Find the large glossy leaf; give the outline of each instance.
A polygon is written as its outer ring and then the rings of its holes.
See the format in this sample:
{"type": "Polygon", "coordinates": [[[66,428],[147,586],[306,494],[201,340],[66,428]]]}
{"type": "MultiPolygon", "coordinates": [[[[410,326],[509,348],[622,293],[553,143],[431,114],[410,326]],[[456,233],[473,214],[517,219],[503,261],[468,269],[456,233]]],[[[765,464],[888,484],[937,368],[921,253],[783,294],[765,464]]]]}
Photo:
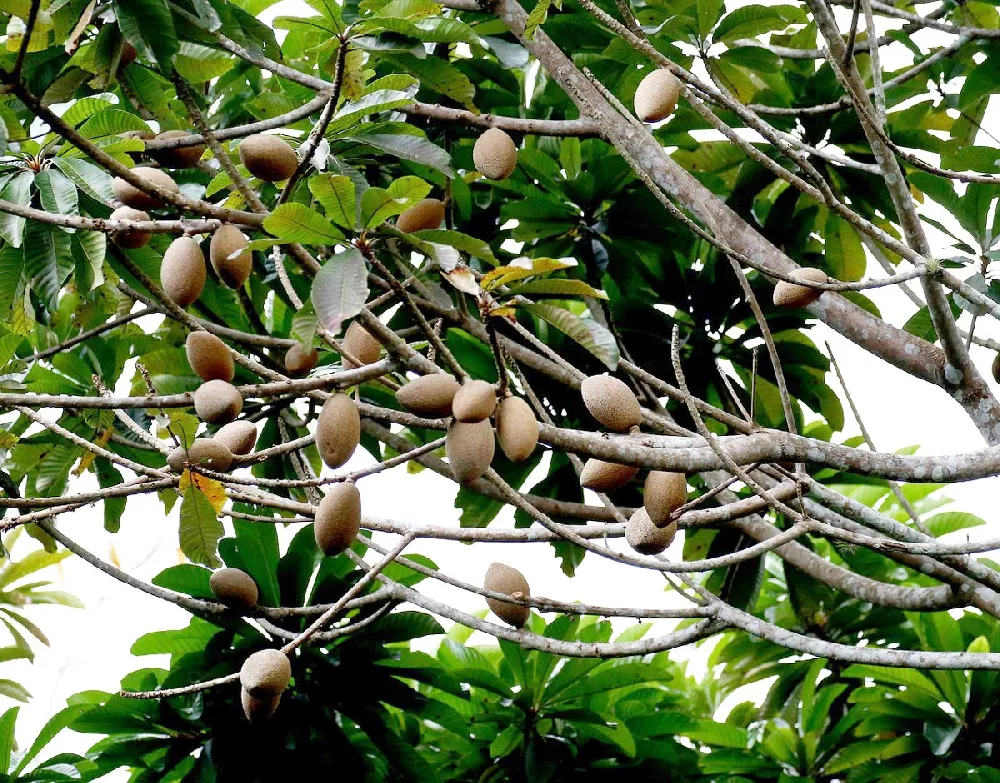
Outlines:
{"type": "Polygon", "coordinates": [[[367,268],[363,257],[358,249],[352,248],[328,260],[313,280],[311,299],[320,324],[334,334],[340,331],[342,322],[360,313],[368,295],[367,276],[367,268]]]}
{"type": "Polygon", "coordinates": [[[601,361],[604,365],[613,370],[617,367],[620,356],[614,336],[605,328],[591,319],[583,319],[564,309],[546,303],[536,303],[523,308],[562,331],[601,361]]]}
{"type": "Polygon", "coordinates": [[[223,524],[218,520],[215,508],[202,491],[192,482],[188,486],[183,495],[180,513],[180,522],[179,537],[181,550],[191,561],[212,567],[216,567],[221,564],[217,554],[218,543],[224,533],[223,524]]]}

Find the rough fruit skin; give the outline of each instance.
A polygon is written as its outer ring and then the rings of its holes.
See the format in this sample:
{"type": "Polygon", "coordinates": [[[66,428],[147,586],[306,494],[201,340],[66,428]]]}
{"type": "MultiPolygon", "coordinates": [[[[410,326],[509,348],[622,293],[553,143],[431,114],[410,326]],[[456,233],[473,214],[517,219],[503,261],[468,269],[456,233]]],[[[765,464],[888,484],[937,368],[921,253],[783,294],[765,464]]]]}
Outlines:
{"type": "Polygon", "coordinates": [[[239,145],[240,160],[254,176],[264,181],[275,182],[289,179],[298,167],[299,161],[293,148],[284,140],[276,136],[268,134],[255,134],[245,138],[239,145]]]}
{"type": "Polygon", "coordinates": [[[687,500],[686,476],[682,473],[659,471],[652,471],[648,474],[644,487],[644,507],[652,523],[658,527],[663,526],[669,521],[671,513],[684,504],[687,500]]]}
{"type": "Polygon", "coordinates": [[[580,475],[581,486],[596,492],[604,493],[613,491],[629,483],[639,470],[635,467],[611,462],[607,462],[594,458],[587,460],[580,475]]]}
{"type": "Polygon", "coordinates": [[[119,69],[124,69],[134,62],[137,57],[137,50],[129,42],[123,42],[119,62],[119,69]]]}
{"type": "Polygon", "coordinates": [[[207,331],[193,331],[188,334],[185,345],[185,349],[189,365],[203,381],[217,380],[230,381],[234,378],[235,366],[231,351],[221,339],[207,331]]]}
{"type": "MultiPolygon", "coordinates": [[[[514,597],[530,598],[530,590],[527,580],[517,569],[501,563],[492,563],[488,569],[484,581],[484,589],[504,594],[514,597]]],[[[516,628],[522,628],[530,617],[530,608],[526,606],[504,602],[487,596],[486,602],[495,615],[508,624],[516,628]]]]}
{"type": "Polygon", "coordinates": [[[1000,383],[1000,353],[998,353],[994,359],[992,365],[992,373],[994,380],[998,383],[1000,383]]]}
{"type": "Polygon", "coordinates": [[[314,348],[305,349],[301,344],[296,344],[289,348],[284,357],[284,365],[286,372],[289,376],[297,378],[307,376],[316,365],[318,361],[318,351],[314,348]]]}
{"type": "Polygon", "coordinates": [[[454,397],[461,387],[454,377],[445,373],[435,373],[419,377],[411,381],[395,392],[396,400],[409,411],[419,416],[439,418],[452,415],[452,405],[454,397]]]}
{"type": "Polygon", "coordinates": [[[473,423],[453,422],[448,430],[446,438],[446,455],[454,477],[460,484],[468,484],[480,478],[489,468],[495,452],[495,440],[493,430],[488,420],[473,423]]]}
{"type": "Polygon", "coordinates": [[[678,527],[676,522],[670,524],[663,527],[657,527],[651,521],[644,508],[640,507],[632,515],[626,525],[625,534],[627,542],[632,549],[641,554],[652,555],[659,554],[669,547],[675,537],[678,527]]]}
{"type": "Polygon", "coordinates": [[[260,723],[265,721],[271,717],[276,710],[280,702],[280,694],[273,697],[256,697],[252,695],[245,690],[241,688],[241,701],[245,715],[251,723],[260,723]]]}
{"type": "Polygon", "coordinates": [[[252,452],[257,438],[257,428],[252,422],[244,420],[238,420],[225,425],[216,432],[212,439],[226,446],[234,456],[244,456],[252,452]]]}
{"type": "Polygon", "coordinates": [[[252,578],[242,570],[234,568],[223,568],[213,572],[210,578],[210,587],[212,592],[219,601],[229,607],[244,610],[249,609],[256,605],[259,597],[258,587],[252,578]]]}
{"type": "MultiPolygon", "coordinates": [[[[163,166],[170,168],[189,168],[195,166],[201,158],[207,147],[203,144],[159,150],[152,153],[152,157],[163,166]]],[[[170,130],[158,134],[155,139],[167,141],[185,137],[191,135],[188,131],[180,130],[170,130]]]]}
{"type": "MultiPolygon", "coordinates": [[[[824,292],[821,290],[798,285],[784,281],[778,281],[773,293],[773,302],[775,306],[789,308],[798,308],[805,307],[819,299],[824,292]]],[[[807,267],[793,271],[790,276],[796,279],[808,282],[826,283],[830,280],[825,272],[816,268],[807,267]]]]}
{"type": "Polygon", "coordinates": [[[670,116],[676,107],[680,92],[680,82],[670,71],[663,69],[657,69],[648,74],[640,83],[636,91],[634,99],[634,106],[637,117],[642,121],[651,123],[660,121],[670,116]]]}
{"type": "Polygon", "coordinates": [[[194,394],[194,402],[196,413],[201,420],[210,424],[226,424],[236,419],[242,409],[243,401],[241,394],[234,386],[224,380],[211,380],[202,384],[194,394]]]}
{"type": "Polygon", "coordinates": [[[538,422],[530,405],[521,398],[514,396],[507,396],[497,405],[496,420],[497,436],[503,453],[513,462],[521,462],[529,458],[537,444],[539,433],[538,422]]]}
{"type": "Polygon", "coordinates": [[[399,215],[396,222],[396,228],[400,231],[408,233],[439,228],[445,217],[445,203],[435,198],[425,198],[399,215]]]}
{"type": "Polygon", "coordinates": [[[225,443],[210,438],[196,438],[186,451],[183,447],[178,447],[169,453],[167,459],[168,466],[174,471],[179,473],[189,466],[196,468],[200,467],[220,472],[227,472],[231,467],[234,459],[233,454],[225,443]]]}
{"type": "Polygon", "coordinates": [[[279,650],[271,648],[258,651],[252,654],[245,660],[240,672],[240,681],[243,689],[253,696],[259,698],[272,698],[280,695],[288,686],[291,676],[291,666],[288,657],[279,650]]]}
{"type": "MultiPolygon", "coordinates": [[[[154,209],[165,205],[162,201],[141,191],[122,178],[116,177],[113,183],[113,190],[115,198],[127,206],[143,210],[154,209]]],[[[135,175],[165,191],[173,193],[179,193],[179,187],[170,175],[160,169],[148,167],[136,167],[131,170],[135,175]]]]}
{"type": "Polygon", "coordinates": [[[210,242],[210,262],[224,284],[230,288],[237,289],[241,288],[249,276],[252,270],[252,254],[248,247],[248,240],[236,226],[226,224],[214,233],[210,242]],[[241,250],[234,258],[230,256],[241,250]]]}
{"type": "Polygon", "coordinates": [[[617,432],[628,432],[632,427],[641,425],[642,415],[640,404],[631,389],[622,381],[607,374],[587,377],[581,384],[581,394],[585,405],[593,417],[607,428],[617,432]]]}
{"type": "Polygon", "coordinates": [[[347,328],[342,344],[345,351],[357,359],[361,364],[356,364],[346,357],[342,357],[342,363],[345,369],[354,369],[360,366],[372,364],[379,360],[381,353],[381,344],[365,329],[358,322],[354,321],[347,328]]]}
{"type": "Polygon", "coordinates": [[[353,454],[360,441],[360,416],[357,406],[351,398],[341,392],[330,396],[324,404],[317,420],[316,437],[316,446],[324,463],[329,467],[336,468],[346,463],[353,454]]]}
{"type": "MultiPolygon", "coordinates": [[[[152,236],[150,232],[135,230],[114,231],[111,236],[113,242],[120,247],[126,249],[137,249],[146,245],[152,236]]],[[[128,206],[116,208],[110,215],[110,219],[115,220],[146,221],[150,220],[148,213],[128,206]]]]}
{"type": "Polygon", "coordinates": [[[320,503],[315,513],[314,530],[315,541],[319,549],[329,556],[337,555],[347,550],[353,543],[360,529],[361,515],[360,493],[352,482],[342,482],[332,486],[320,503]]]}
{"type": "Polygon", "coordinates": [[[494,386],[486,381],[478,380],[467,380],[456,393],[452,403],[452,413],[457,421],[468,423],[475,423],[489,418],[493,413],[497,404],[496,392],[494,386]]]}
{"type": "Polygon", "coordinates": [[[499,128],[488,128],[476,141],[473,151],[473,159],[477,169],[483,176],[493,180],[502,180],[508,178],[515,170],[517,163],[517,147],[509,135],[499,128]]]}
{"type": "Polygon", "coordinates": [[[203,291],[207,273],[204,256],[198,243],[190,237],[179,237],[171,243],[164,255],[160,271],[161,284],[167,296],[180,308],[186,308],[196,301],[203,291]]]}

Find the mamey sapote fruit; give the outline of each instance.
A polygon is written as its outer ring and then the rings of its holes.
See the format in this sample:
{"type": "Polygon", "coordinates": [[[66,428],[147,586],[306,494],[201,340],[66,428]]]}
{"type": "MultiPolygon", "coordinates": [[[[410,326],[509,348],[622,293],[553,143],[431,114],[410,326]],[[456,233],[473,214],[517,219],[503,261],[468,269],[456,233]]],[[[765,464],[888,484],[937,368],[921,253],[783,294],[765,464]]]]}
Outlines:
{"type": "Polygon", "coordinates": [[[225,445],[233,455],[244,456],[252,452],[257,438],[257,429],[255,423],[245,420],[238,420],[229,423],[220,428],[212,438],[225,445]]]}
{"type": "Polygon", "coordinates": [[[396,222],[396,228],[400,231],[410,233],[423,230],[438,229],[445,218],[445,203],[435,198],[425,198],[399,215],[396,222]]]}
{"type": "Polygon", "coordinates": [[[508,396],[499,402],[496,412],[496,428],[498,441],[504,454],[513,462],[523,462],[533,453],[539,437],[539,428],[537,419],[529,404],[524,400],[515,396],[508,396]]]}
{"type": "Polygon", "coordinates": [[[194,371],[204,382],[218,379],[229,382],[234,378],[235,366],[232,353],[226,344],[216,336],[206,331],[193,331],[188,334],[185,344],[185,350],[189,364],[194,371]]]}
{"type": "Polygon", "coordinates": [[[220,472],[227,472],[231,467],[234,459],[233,454],[224,442],[208,438],[196,438],[186,450],[182,447],[175,448],[167,455],[167,464],[173,470],[179,473],[187,467],[200,467],[220,472]]]}
{"type": "Polygon", "coordinates": [[[249,241],[236,226],[226,224],[214,233],[210,242],[210,260],[214,269],[224,284],[230,288],[237,289],[241,288],[251,273],[252,267],[252,254],[248,247],[249,241]]]}
{"type": "MultiPolygon", "coordinates": [[[[152,236],[150,232],[138,230],[122,230],[111,232],[111,238],[114,243],[125,249],[137,249],[146,245],[152,236]]],[[[145,212],[125,205],[114,210],[109,218],[113,220],[150,221],[150,216],[145,212]]]]}
{"type": "MultiPolygon", "coordinates": [[[[164,202],[159,198],[147,194],[120,177],[116,177],[113,182],[113,192],[116,199],[125,205],[137,209],[146,210],[158,208],[164,206],[164,202]]],[[[179,193],[179,187],[172,177],[161,169],[149,167],[136,167],[131,170],[135,175],[166,192],[179,193]]]]}
{"type": "Polygon", "coordinates": [[[644,122],[657,122],[667,118],[672,114],[676,106],[680,93],[680,82],[671,72],[665,69],[657,69],[647,74],[637,87],[634,99],[634,106],[637,117],[644,122]]]}
{"type": "Polygon", "coordinates": [[[446,455],[454,477],[459,483],[468,484],[481,477],[489,468],[495,452],[495,442],[493,430],[488,419],[474,423],[465,423],[456,421],[451,424],[446,435],[446,455]]]}
{"type": "Polygon", "coordinates": [[[483,380],[470,379],[465,381],[455,395],[452,404],[452,412],[457,421],[469,423],[479,422],[490,417],[496,408],[497,400],[495,389],[493,385],[483,380]]]}
{"type": "Polygon", "coordinates": [[[381,352],[381,343],[356,321],[352,321],[345,333],[342,343],[344,350],[361,363],[359,365],[346,357],[342,357],[342,366],[347,369],[353,369],[363,365],[373,364],[379,360],[381,352]]]}
{"type": "Polygon", "coordinates": [[[632,480],[638,471],[637,467],[599,460],[600,459],[592,458],[587,460],[580,475],[581,486],[599,493],[611,492],[620,488],[632,480]]]}
{"type": "Polygon", "coordinates": [[[172,242],[164,254],[160,270],[161,285],[168,298],[183,310],[197,300],[203,290],[207,274],[204,256],[198,243],[190,237],[179,237],[172,242]]]}
{"type": "Polygon", "coordinates": [[[271,697],[256,697],[241,688],[241,702],[245,714],[248,720],[252,723],[260,723],[270,718],[276,710],[280,702],[281,694],[271,697]]]}
{"type": "Polygon", "coordinates": [[[502,180],[508,178],[515,170],[517,163],[517,147],[509,135],[499,128],[489,128],[476,140],[473,151],[473,159],[477,169],[483,176],[493,180],[502,180]]]}
{"type": "Polygon", "coordinates": [[[994,358],[992,365],[992,374],[996,382],[1000,384],[1000,352],[994,358]]]}
{"type": "Polygon", "coordinates": [[[643,504],[652,523],[658,527],[666,524],[673,512],[687,501],[686,475],[682,473],[661,471],[652,471],[648,474],[644,487],[643,504]]]}
{"type": "Polygon", "coordinates": [[[249,609],[256,605],[259,597],[258,587],[253,579],[245,572],[236,568],[223,568],[213,572],[210,577],[210,588],[218,601],[232,608],[244,610],[249,609]]]}
{"type": "Polygon", "coordinates": [[[427,417],[444,417],[452,415],[452,404],[455,396],[461,387],[454,377],[445,373],[434,373],[414,379],[403,386],[395,393],[396,400],[409,411],[417,415],[427,417]]]}
{"type": "Polygon", "coordinates": [[[348,549],[354,541],[360,529],[361,513],[360,494],[353,482],[342,482],[333,485],[323,498],[315,512],[314,531],[315,540],[319,549],[329,556],[337,555],[348,549]]]}
{"type": "MultiPolygon", "coordinates": [[[[205,144],[197,144],[193,145],[153,151],[152,156],[160,165],[170,168],[189,168],[194,166],[198,163],[206,149],[205,144]]],[[[185,137],[193,134],[183,130],[169,130],[156,135],[156,140],[169,141],[185,137]]]]}
{"type": "Polygon", "coordinates": [[[309,347],[305,347],[300,344],[295,344],[288,349],[284,357],[284,365],[286,372],[290,377],[297,378],[303,377],[309,374],[315,367],[318,361],[318,352],[315,348],[309,347]]]}
{"type": "Polygon", "coordinates": [[[663,527],[658,527],[652,523],[644,508],[640,507],[632,515],[626,525],[625,533],[627,542],[632,549],[642,554],[652,555],[661,553],[671,544],[676,534],[678,527],[676,521],[663,527]]]}
{"type": "Polygon", "coordinates": [[[641,425],[642,415],[640,404],[631,389],[622,380],[605,374],[587,377],[581,384],[581,394],[585,405],[593,417],[607,428],[617,432],[628,432],[632,427],[641,425]]]}
{"type": "Polygon", "coordinates": [[[122,48],[119,60],[119,69],[123,69],[127,67],[135,61],[137,57],[137,51],[128,41],[122,43],[122,48]]]}
{"type": "Polygon", "coordinates": [[[272,698],[280,695],[288,686],[291,676],[291,666],[288,657],[278,649],[269,648],[255,652],[245,660],[240,672],[240,681],[242,688],[252,696],[259,698],[272,698]]]}
{"type": "MultiPolygon", "coordinates": [[[[790,308],[798,308],[805,307],[819,299],[824,292],[821,290],[779,280],[773,292],[773,302],[775,306],[790,308]]],[[[804,267],[796,270],[789,275],[804,282],[829,283],[829,278],[826,273],[819,269],[810,267],[804,267]]]]}
{"type": "Polygon", "coordinates": [[[239,146],[240,160],[252,175],[264,181],[275,182],[285,180],[291,177],[298,166],[298,158],[293,148],[284,140],[274,135],[266,134],[257,134],[245,137],[239,146]]]}
{"type": "MultiPolygon", "coordinates": [[[[530,598],[530,589],[527,581],[520,571],[510,566],[500,563],[492,563],[488,569],[484,581],[484,589],[500,593],[517,598],[530,598]]],[[[516,628],[522,628],[530,617],[530,607],[506,602],[498,599],[487,597],[486,602],[495,615],[508,624],[516,628]]]]}
{"type": "Polygon", "coordinates": [[[357,406],[351,398],[342,393],[334,393],[326,400],[317,419],[316,436],[316,446],[323,461],[328,467],[337,468],[346,463],[353,454],[360,441],[360,416],[357,406]]]}
{"type": "Polygon", "coordinates": [[[194,393],[194,402],[196,413],[201,420],[210,424],[226,424],[236,419],[242,409],[243,401],[241,394],[232,384],[222,380],[211,380],[202,384],[194,393]]]}

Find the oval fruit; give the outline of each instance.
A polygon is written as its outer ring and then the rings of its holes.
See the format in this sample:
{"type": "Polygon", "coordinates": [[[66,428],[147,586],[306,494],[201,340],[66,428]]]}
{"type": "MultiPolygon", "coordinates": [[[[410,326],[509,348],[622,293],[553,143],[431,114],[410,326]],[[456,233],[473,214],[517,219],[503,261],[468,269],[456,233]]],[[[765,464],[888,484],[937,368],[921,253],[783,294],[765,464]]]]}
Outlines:
{"type": "Polygon", "coordinates": [[[165,293],[177,306],[183,309],[195,302],[202,293],[207,276],[204,256],[198,243],[190,237],[179,237],[172,242],[163,256],[160,272],[161,283],[165,293]]]}
{"type": "MultiPolygon", "coordinates": [[[[993,361],[991,369],[994,380],[998,383],[1000,383],[1000,353],[997,353],[993,361]]],[[[398,399],[398,393],[397,396],[398,399]]]]}
{"type": "Polygon", "coordinates": [[[453,422],[448,430],[446,438],[446,454],[453,474],[458,483],[467,484],[479,479],[489,468],[495,452],[495,442],[493,430],[488,420],[473,423],[453,422]]]}
{"type": "Polygon", "coordinates": [[[137,57],[137,50],[129,42],[123,42],[121,52],[119,59],[119,69],[123,69],[127,67],[135,61],[137,57]]]}
{"type": "Polygon", "coordinates": [[[306,376],[314,369],[318,361],[318,353],[316,349],[311,347],[306,348],[299,344],[295,344],[289,348],[284,357],[284,365],[286,372],[290,377],[297,378],[306,376]]]}
{"type": "Polygon", "coordinates": [[[240,680],[242,688],[252,696],[259,698],[272,698],[280,695],[288,686],[291,676],[291,666],[288,657],[278,649],[271,648],[258,651],[250,655],[244,662],[240,672],[240,680]]]}
{"type": "Polygon", "coordinates": [[[224,473],[230,469],[234,460],[233,454],[224,443],[208,438],[197,438],[186,450],[182,447],[175,448],[167,455],[167,464],[174,471],[180,473],[187,467],[203,468],[224,473]]]}
{"type": "Polygon", "coordinates": [[[185,345],[185,350],[189,364],[196,374],[204,381],[217,380],[230,381],[234,378],[235,366],[232,353],[226,344],[216,336],[206,331],[193,331],[188,334],[185,345]]]}
{"type": "MultiPolygon", "coordinates": [[[[198,163],[206,149],[205,144],[196,144],[188,146],[157,150],[151,153],[152,157],[161,165],[170,168],[189,168],[194,166],[198,163]]],[[[158,134],[155,138],[162,141],[169,141],[185,137],[193,134],[183,130],[170,130],[158,134]]]]}
{"type": "Polygon", "coordinates": [[[236,419],[242,409],[243,399],[239,391],[231,384],[222,380],[211,380],[202,384],[194,394],[194,404],[197,415],[202,421],[212,424],[226,424],[236,419]]]}
{"type": "Polygon", "coordinates": [[[256,605],[259,597],[258,587],[252,578],[242,570],[235,568],[223,568],[213,572],[210,578],[210,588],[212,592],[219,601],[229,607],[244,610],[249,609],[256,605]]]}
{"type": "MultiPolygon", "coordinates": [[[[137,249],[146,245],[151,237],[151,233],[146,231],[128,229],[111,232],[111,240],[120,247],[126,249],[137,249]]],[[[114,210],[110,216],[110,220],[149,221],[151,217],[145,212],[125,205],[114,210]]]]}
{"type": "Polygon", "coordinates": [[[646,75],[636,89],[634,100],[634,106],[637,117],[643,122],[651,123],[660,121],[670,116],[676,107],[681,87],[679,80],[668,70],[660,68],[653,71],[646,75]]]}
{"type": "Polygon", "coordinates": [[[210,262],[224,284],[233,289],[241,288],[251,273],[252,267],[252,254],[248,247],[248,240],[236,226],[225,224],[214,233],[210,242],[210,262]]]}
{"type": "Polygon", "coordinates": [[[280,694],[273,697],[256,697],[241,688],[241,701],[245,715],[251,723],[260,723],[265,721],[271,717],[276,710],[280,702],[280,694]]]}
{"type": "Polygon", "coordinates": [[[499,128],[489,128],[476,140],[473,151],[473,158],[476,168],[483,176],[493,180],[502,180],[507,178],[516,170],[517,160],[517,147],[509,135],[499,128]]]}
{"type": "Polygon", "coordinates": [[[257,430],[254,423],[246,420],[237,420],[223,426],[215,434],[212,439],[225,445],[233,455],[244,456],[252,452],[257,438],[257,430]]]}
{"type": "Polygon", "coordinates": [[[264,181],[273,182],[286,180],[292,176],[296,170],[299,162],[294,149],[285,141],[277,136],[268,134],[255,134],[245,138],[239,145],[239,155],[241,161],[252,175],[264,181]]]}
{"type": "MultiPolygon", "coordinates": [[[[484,581],[484,589],[517,598],[530,598],[530,590],[527,580],[517,569],[501,563],[492,563],[488,569],[484,581]]],[[[494,598],[486,597],[486,602],[495,615],[508,624],[516,628],[522,628],[530,617],[530,607],[506,602],[494,598]]]]}
{"type": "Polygon", "coordinates": [[[373,364],[379,360],[381,353],[381,344],[363,327],[357,321],[352,321],[348,327],[342,342],[344,350],[360,362],[360,366],[346,357],[342,357],[342,365],[349,370],[365,365],[373,364]]]}
{"type": "Polygon", "coordinates": [[[593,417],[607,428],[617,432],[626,432],[640,425],[642,420],[642,411],[638,400],[630,388],[621,379],[606,374],[587,377],[581,384],[581,394],[585,405],[593,417]]]}
{"type": "Polygon", "coordinates": [[[408,233],[439,228],[445,217],[445,203],[435,198],[425,198],[399,215],[396,222],[396,228],[400,231],[408,233]]]}
{"type": "Polygon", "coordinates": [[[496,430],[501,449],[508,459],[514,462],[522,462],[532,455],[537,443],[539,434],[538,421],[529,404],[521,398],[514,396],[507,396],[498,405],[496,415],[496,430]]]}
{"type": "MultiPolygon", "coordinates": [[[[120,177],[116,177],[113,182],[113,192],[116,199],[125,205],[137,209],[146,210],[158,208],[164,206],[164,202],[158,197],[147,194],[120,177]]],[[[158,168],[146,167],[136,167],[132,169],[132,173],[156,187],[164,191],[175,194],[179,193],[179,187],[170,175],[158,168]]]]}
{"type": "Polygon", "coordinates": [[[580,475],[581,486],[599,493],[607,493],[618,489],[630,482],[639,470],[635,467],[592,458],[587,460],[580,475]]]}
{"type": "MultiPolygon", "coordinates": [[[[773,302],[775,306],[787,308],[798,308],[805,307],[819,299],[824,292],[821,290],[779,280],[775,287],[773,294],[773,302]]],[[[797,269],[789,275],[794,278],[805,282],[828,283],[830,278],[820,269],[809,267],[797,269]]]]}
{"type": "Polygon", "coordinates": [[[342,482],[332,486],[320,503],[315,512],[314,535],[318,548],[326,554],[332,556],[337,555],[347,550],[353,543],[360,529],[361,515],[360,493],[353,482],[342,482]]]}
{"type": "Polygon", "coordinates": [[[644,487],[643,504],[649,517],[653,524],[659,527],[665,525],[674,511],[686,503],[687,499],[687,490],[686,477],[683,473],[659,471],[651,471],[647,476],[644,487]]]}
{"type": "Polygon", "coordinates": [[[460,422],[473,423],[488,419],[494,412],[497,402],[495,387],[491,384],[482,380],[466,380],[455,395],[452,404],[452,411],[455,418],[460,422]]]}
{"type": "Polygon", "coordinates": [[[675,537],[678,527],[676,521],[663,527],[657,527],[651,521],[644,508],[640,507],[635,511],[626,524],[625,532],[626,540],[630,547],[637,552],[648,555],[659,554],[669,547],[675,537]]]}
{"type": "Polygon", "coordinates": [[[341,392],[331,395],[325,402],[317,419],[316,436],[316,446],[324,463],[329,467],[336,468],[346,463],[352,456],[360,441],[360,416],[357,406],[351,398],[341,392]]]}
{"type": "Polygon", "coordinates": [[[452,415],[452,404],[455,396],[461,387],[454,377],[446,373],[434,373],[414,379],[396,391],[395,396],[400,405],[416,415],[427,417],[445,417],[452,415]]]}

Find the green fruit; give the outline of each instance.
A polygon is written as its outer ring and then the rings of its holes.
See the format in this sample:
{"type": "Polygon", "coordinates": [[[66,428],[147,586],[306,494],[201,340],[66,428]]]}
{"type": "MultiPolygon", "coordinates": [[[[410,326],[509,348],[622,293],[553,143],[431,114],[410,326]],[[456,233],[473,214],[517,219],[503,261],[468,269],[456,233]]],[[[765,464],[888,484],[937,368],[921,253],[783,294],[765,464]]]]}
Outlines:
{"type": "Polygon", "coordinates": [[[606,374],[585,378],[581,385],[581,394],[585,405],[593,417],[607,428],[617,432],[627,432],[642,423],[642,413],[640,405],[632,390],[622,381],[612,376],[606,374]]]}
{"type": "Polygon", "coordinates": [[[325,402],[317,419],[316,436],[316,446],[324,463],[330,468],[337,468],[349,461],[360,441],[360,416],[357,406],[351,398],[341,392],[331,395],[325,402]]]}
{"type": "Polygon", "coordinates": [[[194,402],[196,413],[201,420],[210,424],[226,424],[236,419],[242,409],[243,399],[239,391],[228,382],[221,380],[211,380],[202,384],[194,394],[194,402]]]}
{"type": "Polygon", "coordinates": [[[256,605],[259,596],[258,587],[252,578],[242,570],[234,568],[223,568],[213,572],[210,578],[210,587],[212,592],[219,601],[229,607],[246,611],[256,605]]]}
{"type": "MultiPolygon", "coordinates": [[[[775,306],[786,308],[800,308],[805,307],[814,302],[824,293],[822,290],[783,281],[778,281],[773,293],[773,302],[775,306]]],[[[790,274],[792,278],[806,282],[829,283],[829,278],[824,271],[816,268],[808,267],[797,269],[790,274]]]]}
{"type": "Polygon", "coordinates": [[[651,123],[663,120],[670,116],[676,107],[681,87],[679,80],[669,71],[665,69],[656,69],[649,73],[640,83],[635,93],[634,104],[636,115],[641,121],[651,123]]]}
{"type": "MultiPolygon", "coordinates": [[[[516,569],[501,563],[492,563],[488,569],[484,581],[484,589],[517,598],[530,598],[530,588],[524,576],[516,569]]],[[[521,605],[505,602],[498,599],[487,597],[486,602],[495,615],[508,624],[516,628],[524,627],[530,616],[530,607],[521,605]]]]}
{"type": "Polygon", "coordinates": [[[285,141],[277,136],[268,134],[255,134],[245,138],[239,145],[239,155],[241,161],[252,175],[264,181],[275,182],[289,179],[297,169],[299,161],[293,148],[285,141]]]}
{"type": "Polygon", "coordinates": [[[596,492],[605,493],[617,490],[632,480],[638,471],[637,467],[599,460],[591,457],[585,464],[580,476],[581,486],[596,492]]]}
{"type": "MultiPolygon", "coordinates": [[[[153,158],[162,166],[170,168],[189,168],[195,166],[200,160],[206,149],[205,143],[188,146],[158,150],[151,153],[153,158]]],[[[182,138],[193,134],[183,130],[170,130],[158,134],[155,138],[159,140],[166,141],[182,138]]]]}
{"type": "Polygon", "coordinates": [[[318,361],[318,351],[314,348],[306,348],[299,344],[295,344],[289,348],[284,357],[284,365],[286,372],[290,377],[297,378],[306,376],[314,369],[318,361]]]}
{"type": "Polygon", "coordinates": [[[259,698],[272,698],[280,695],[288,686],[291,676],[291,666],[288,657],[278,649],[264,649],[252,654],[245,660],[240,672],[240,680],[242,688],[252,696],[259,698]]]}
{"type": "Polygon", "coordinates": [[[652,471],[648,474],[644,487],[643,503],[648,516],[654,525],[661,526],[667,524],[673,512],[686,503],[687,499],[686,475],[682,473],[659,471],[652,471]]]}
{"type": "Polygon", "coordinates": [[[467,423],[474,423],[487,419],[493,414],[497,403],[496,392],[494,386],[486,381],[478,380],[466,380],[460,389],[456,393],[452,403],[452,411],[456,420],[467,423]]]}
{"type": "MultiPolygon", "coordinates": [[[[137,249],[146,245],[152,236],[151,232],[146,231],[127,229],[128,230],[115,231],[111,233],[111,238],[114,243],[125,249],[137,249]]],[[[145,212],[125,205],[114,210],[110,216],[110,220],[149,221],[151,217],[145,212]]]]}
{"type": "Polygon", "coordinates": [[[257,430],[254,423],[244,420],[237,420],[225,425],[219,429],[213,437],[214,440],[225,445],[233,455],[244,456],[252,452],[257,438],[257,430]]]}
{"type": "Polygon", "coordinates": [[[454,377],[445,373],[433,373],[412,380],[395,392],[396,400],[409,411],[419,416],[436,418],[452,416],[452,405],[454,398],[461,387],[454,377]]]}
{"type": "MultiPolygon", "coordinates": [[[[124,179],[116,177],[113,182],[113,192],[116,199],[127,206],[142,210],[155,209],[164,206],[164,202],[157,197],[149,195],[135,187],[124,179]]],[[[179,194],[179,187],[170,175],[160,169],[149,167],[134,167],[131,172],[151,185],[170,193],[179,194]]]]}
{"type": "Polygon", "coordinates": [[[495,442],[493,430],[488,420],[473,423],[453,422],[449,428],[446,437],[446,454],[454,477],[461,484],[472,483],[483,475],[489,468],[495,452],[495,442]]]}
{"type": "Polygon", "coordinates": [[[473,158],[476,168],[484,177],[494,180],[502,180],[507,178],[516,170],[517,160],[517,147],[509,135],[499,128],[488,128],[476,141],[473,151],[473,158]]]}
{"type": "Polygon", "coordinates": [[[332,556],[342,553],[352,545],[360,529],[361,517],[360,493],[352,482],[342,482],[332,486],[320,503],[315,512],[314,534],[317,547],[326,554],[332,556]]]}
{"type": "Polygon", "coordinates": [[[399,215],[396,222],[396,228],[400,231],[408,233],[439,228],[445,217],[445,203],[436,198],[425,198],[399,215]]]}
{"type": "Polygon", "coordinates": [[[676,521],[663,527],[657,527],[651,521],[644,508],[640,507],[633,514],[627,523],[625,531],[627,542],[632,549],[642,554],[651,555],[659,554],[669,547],[675,537],[678,527],[676,521]]]}
{"type": "Polygon", "coordinates": [[[210,260],[214,269],[224,284],[233,289],[241,289],[252,271],[252,254],[248,247],[248,240],[236,226],[226,224],[214,233],[210,242],[210,260]]]}
{"type": "Polygon", "coordinates": [[[226,344],[216,336],[206,331],[193,331],[188,334],[185,345],[186,354],[189,364],[196,374],[204,381],[217,380],[230,381],[234,378],[235,366],[232,353],[226,344]]]}
{"type": "Polygon", "coordinates": [[[163,256],[160,272],[161,283],[166,296],[182,309],[189,306],[198,299],[203,290],[207,275],[204,256],[198,243],[190,237],[179,237],[172,242],[163,256]]]}
{"type": "Polygon", "coordinates": [[[496,410],[496,431],[501,448],[507,458],[514,462],[521,462],[529,458],[536,446],[539,435],[538,422],[532,409],[522,398],[509,396],[501,400],[496,410]]]}

